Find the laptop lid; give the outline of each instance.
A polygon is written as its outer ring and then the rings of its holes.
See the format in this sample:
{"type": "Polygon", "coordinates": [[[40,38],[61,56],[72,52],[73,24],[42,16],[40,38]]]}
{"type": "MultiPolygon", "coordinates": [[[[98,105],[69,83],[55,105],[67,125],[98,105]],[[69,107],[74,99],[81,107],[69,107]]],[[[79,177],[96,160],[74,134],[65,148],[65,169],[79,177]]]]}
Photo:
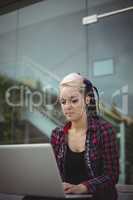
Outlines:
{"type": "Polygon", "coordinates": [[[21,145],[1,145],[0,148],[0,193],[5,193],[21,195],[27,195],[53,197],[65,197],[65,195],[63,189],[62,183],[54,155],[52,147],[50,144],[23,144],[21,145]]]}

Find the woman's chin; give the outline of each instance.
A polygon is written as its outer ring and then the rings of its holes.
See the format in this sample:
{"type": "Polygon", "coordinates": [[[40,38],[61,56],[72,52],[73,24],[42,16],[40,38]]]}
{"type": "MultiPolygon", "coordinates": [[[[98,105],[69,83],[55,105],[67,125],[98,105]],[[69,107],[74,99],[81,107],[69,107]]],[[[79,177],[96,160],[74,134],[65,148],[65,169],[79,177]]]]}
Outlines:
{"type": "Polygon", "coordinates": [[[67,115],[66,117],[68,120],[73,121],[75,118],[73,116],[67,115]]]}
{"type": "Polygon", "coordinates": [[[73,116],[66,116],[67,120],[72,121],[78,121],[78,118],[77,118],[73,116]]]}

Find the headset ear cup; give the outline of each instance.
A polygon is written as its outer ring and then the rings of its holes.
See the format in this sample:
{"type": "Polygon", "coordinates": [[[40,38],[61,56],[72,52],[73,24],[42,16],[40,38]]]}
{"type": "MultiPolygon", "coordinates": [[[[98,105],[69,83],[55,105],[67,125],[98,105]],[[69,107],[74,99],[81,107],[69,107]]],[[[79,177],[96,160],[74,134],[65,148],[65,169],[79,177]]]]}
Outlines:
{"type": "Polygon", "coordinates": [[[91,98],[92,97],[87,96],[89,97],[86,97],[86,105],[89,106],[91,98]]]}
{"type": "Polygon", "coordinates": [[[95,116],[93,117],[97,117],[97,111],[98,111],[100,115],[99,100],[99,94],[98,90],[88,79],[84,78],[83,82],[85,85],[85,92],[87,93],[84,93],[90,97],[89,105],[87,100],[87,103],[85,100],[86,105],[87,113],[90,113],[88,114],[95,116]],[[96,103],[95,94],[93,93],[96,93],[97,97],[97,105],[96,103]]]}

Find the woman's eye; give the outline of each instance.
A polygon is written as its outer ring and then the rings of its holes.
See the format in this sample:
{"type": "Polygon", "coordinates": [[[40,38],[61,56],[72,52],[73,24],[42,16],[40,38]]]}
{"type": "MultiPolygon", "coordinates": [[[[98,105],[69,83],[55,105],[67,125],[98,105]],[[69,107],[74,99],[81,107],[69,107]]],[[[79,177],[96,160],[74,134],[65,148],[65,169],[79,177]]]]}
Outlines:
{"type": "Polygon", "coordinates": [[[70,101],[73,103],[77,103],[78,101],[78,99],[74,99],[70,101]]]}
{"type": "Polygon", "coordinates": [[[65,103],[66,105],[66,101],[65,100],[61,100],[60,103],[64,105],[65,103]]]}
{"type": "Polygon", "coordinates": [[[66,102],[75,104],[76,103],[78,102],[78,99],[72,99],[70,100],[60,100],[60,103],[63,105],[67,104],[66,103],[66,102]]]}

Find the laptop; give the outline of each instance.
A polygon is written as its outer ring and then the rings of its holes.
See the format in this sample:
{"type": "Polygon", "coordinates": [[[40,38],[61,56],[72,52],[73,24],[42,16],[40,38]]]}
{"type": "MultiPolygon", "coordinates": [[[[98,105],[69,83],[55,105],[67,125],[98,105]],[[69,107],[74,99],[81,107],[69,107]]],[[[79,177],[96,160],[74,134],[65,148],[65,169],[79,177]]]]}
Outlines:
{"type": "Polygon", "coordinates": [[[68,198],[90,198],[93,196],[90,194],[81,195],[69,194],[65,195],[63,188],[62,182],[57,165],[52,147],[48,142],[44,144],[30,144],[0,145],[0,193],[12,194],[19,195],[24,195],[47,197],[68,198]]]}

